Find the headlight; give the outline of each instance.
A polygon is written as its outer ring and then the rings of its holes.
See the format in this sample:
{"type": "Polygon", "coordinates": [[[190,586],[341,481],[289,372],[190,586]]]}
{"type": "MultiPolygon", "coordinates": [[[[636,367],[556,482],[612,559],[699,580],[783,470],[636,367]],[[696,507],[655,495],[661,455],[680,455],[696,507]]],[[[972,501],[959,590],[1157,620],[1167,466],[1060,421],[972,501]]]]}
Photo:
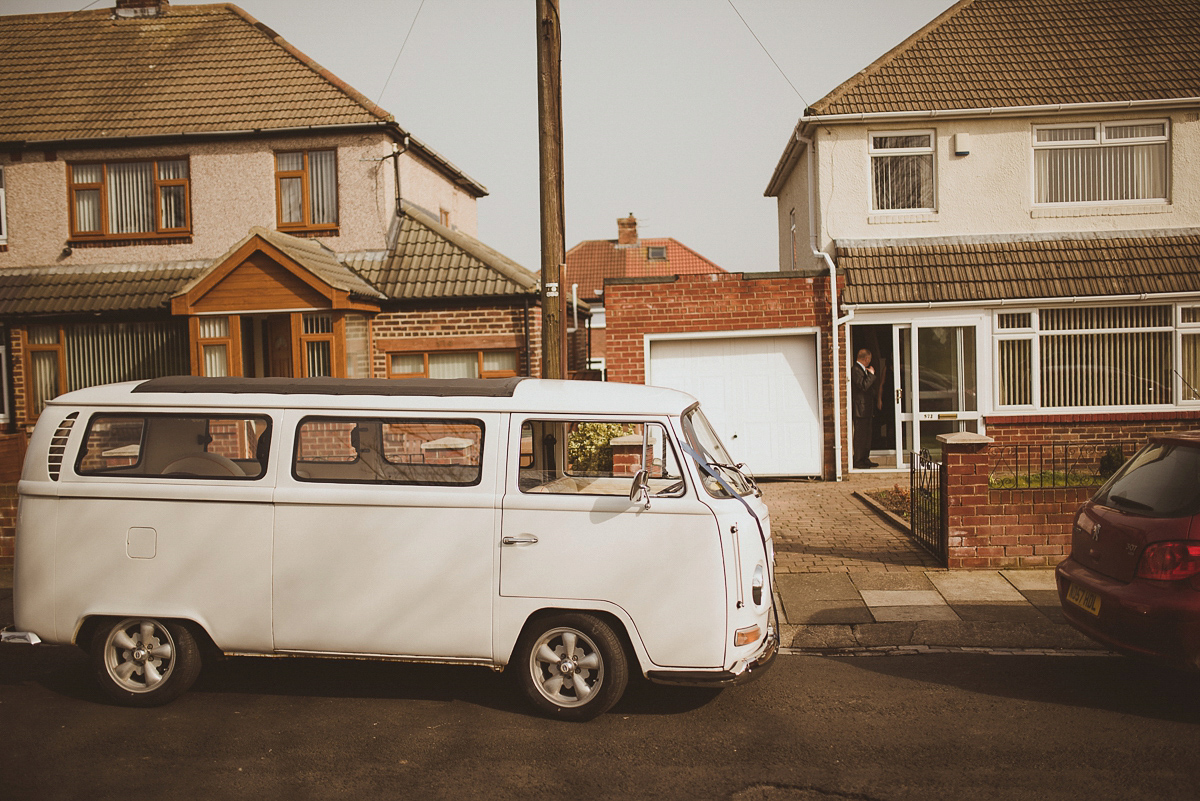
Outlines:
{"type": "Polygon", "coordinates": [[[752,580],[752,599],[755,606],[761,606],[763,599],[763,592],[765,580],[765,573],[764,566],[760,564],[755,567],[752,580]]]}

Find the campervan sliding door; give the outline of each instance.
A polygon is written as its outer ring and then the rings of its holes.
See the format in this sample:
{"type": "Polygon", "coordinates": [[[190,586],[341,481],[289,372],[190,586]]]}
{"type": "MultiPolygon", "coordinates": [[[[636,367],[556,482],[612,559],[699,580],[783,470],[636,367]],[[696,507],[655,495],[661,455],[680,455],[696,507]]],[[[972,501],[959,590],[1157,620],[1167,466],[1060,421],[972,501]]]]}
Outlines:
{"type": "Polygon", "coordinates": [[[276,496],[273,576],[274,635],[276,651],[450,658],[468,660],[490,660],[496,526],[496,477],[503,441],[499,435],[501,415],[373,412],[290,412],[288,430],[296,432],[282,463],[276,496]]]}

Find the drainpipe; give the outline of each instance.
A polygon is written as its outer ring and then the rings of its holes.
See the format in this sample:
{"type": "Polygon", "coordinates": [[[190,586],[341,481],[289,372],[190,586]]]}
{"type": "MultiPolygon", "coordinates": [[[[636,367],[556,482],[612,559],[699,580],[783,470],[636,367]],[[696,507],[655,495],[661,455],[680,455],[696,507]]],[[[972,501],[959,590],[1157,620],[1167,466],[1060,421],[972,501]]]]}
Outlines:
{"type": "Polygon", "coordinates": [[[402,204],[401,181],[399,165],[399,156],[405,153],[409,147],[409,136],[406,134],[403,141],[403,148],[399,148],[395,142],[392,143],[392,158],[394,170],[395,213],[397,217],[402,216],[402,204]]]}
{"type": "Polygon", "coordinates": [[[574,332],[578,330],[579,323],[578,318],[578,300],[577,293],[578,283],[572,283],[572,299],[573,321],[573,326],[570,332],[574,332]]]}
{"type": "Polygon", "coordinates": [[[836,267],[830,256],[818,247],[817,222],[815,203],[815,182],[814,139],[804,138],[797,129],[796,140],[805,143],[806,152],[810,247],[812,256],[823,260],[828,267],[831,309],[833,393],[833,406],[835,430],[835,481],[842,481],[842,406],[839,395],[841,381],[839,328],[854,317],[854,308],[850,309],[846,316],[838,318],[838,307],[836,273],[836,267]]]}

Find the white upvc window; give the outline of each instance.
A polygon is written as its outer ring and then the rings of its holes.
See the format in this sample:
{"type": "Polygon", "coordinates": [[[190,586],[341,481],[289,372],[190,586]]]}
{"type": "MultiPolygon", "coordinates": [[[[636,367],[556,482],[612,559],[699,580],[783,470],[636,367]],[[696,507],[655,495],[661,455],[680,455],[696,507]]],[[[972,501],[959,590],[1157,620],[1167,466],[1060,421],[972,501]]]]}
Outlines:
{"type": "Polygon", "coordinates": [[[1182,386],[1182,401],[1200,402],[1200,302],[1193,304],[1180,305],[1178,326],[1180,331],[1181,347],[1181,360],[1180,371],[1182,386]]]}
{"type": "Polygon", "coordinates": [[[1037,126],[1033,129],[1034,172],[1033,179],[1034,203],[1039,204],[1104,204],[1167,201],[1169,186],[1169,152],[1170,128],[1167,120],[1142,120],[1037,126]]]}
{"type": "Polygon", "coordinates": [[[935,132],[931,130],[917,131],[876,131],[870,133],[868,149],[871,163],[871,208],[875,211],[933,211],[935,207],[935,176],[934,153],[935,132]]]}
{"type": "Polygon", "coordinates": [[[1200,395],[1192,390],[1200,381],[1200,305],[1157,305],[1049,308],[999,311],[994,317],[995,401],[998,409],[1094,409],[1176,405],[1200,402],[1200,395]]]}
{"type": "Polygon", "coordinates": [[[1035,369],[1037,339],[1035,335],[1037,314],[1036,310],[997,311],[994,327],[995,361],[997,372],[996,390],[997,394],[997,406],[1003,408],[1036,408],[1037,376],[1035,369]]]}

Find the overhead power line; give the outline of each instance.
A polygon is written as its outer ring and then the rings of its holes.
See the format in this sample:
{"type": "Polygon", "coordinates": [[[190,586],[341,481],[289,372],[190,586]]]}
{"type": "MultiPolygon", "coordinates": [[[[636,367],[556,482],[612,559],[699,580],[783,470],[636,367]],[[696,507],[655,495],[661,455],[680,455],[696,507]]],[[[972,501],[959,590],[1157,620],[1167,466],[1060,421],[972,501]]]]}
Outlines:
{"type": "Polygon", "coordinates": [[[397,55],[377,99],[376,106],[379,106],[386,88],[390,81],[398,63],[425,3],[425,0],[422,0],[415,14],[397,55]]]}
{"type": "Polygon", "coordinates": [[[726,0],[759,45],[794,92],[807,109],[809,104],[807,102],[761,40],[738,9],[732,0],[726,0]]]}

